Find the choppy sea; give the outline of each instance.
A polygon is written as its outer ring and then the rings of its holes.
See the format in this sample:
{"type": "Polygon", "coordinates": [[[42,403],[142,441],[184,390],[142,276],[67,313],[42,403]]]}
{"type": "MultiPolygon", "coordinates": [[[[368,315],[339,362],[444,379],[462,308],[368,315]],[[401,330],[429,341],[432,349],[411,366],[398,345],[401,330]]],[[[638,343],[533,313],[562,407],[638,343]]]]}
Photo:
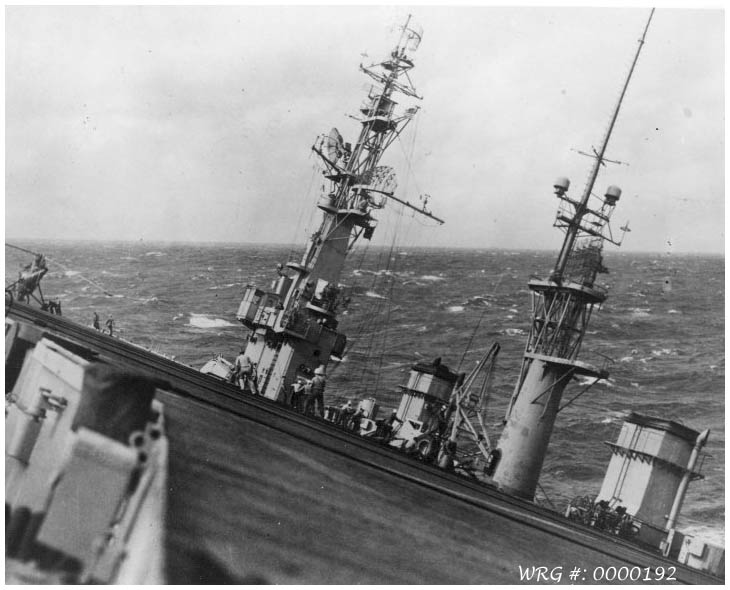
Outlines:
{"type": "MultiPolygon", "coordinates": [[[[724,256],[644,254],[607,252],[605,262],[611,273],[598,277],[610,295],[601,310],[593,315],[582,351],[606,355],[613,360],[609,379],[593,388],[559,414],[540,482],[547,498],[559,507],[575,496],[598,493],[611,453],[604,441],[615,441],[624,414],[633,411],[679,422],[697,430],[712,429],[701,469],[706,478],[692,483],[683,507],[680,529],[724,545],[724,373],[724,256]]],[[[354,252],[341,282],[354,288],[352,300],[339,325],[348,336],[348,351],[341,363],[328,367],[327,403],[375,397],[384,409],[396,407],[400,396],[397,386],[404,383],[412,363],[440,356],[449,367],[467,370],[497,341],[501,344],[497,374],[492,386],[490,422],[494,440],[498,437],[501,422],[518,373],[530,317],[529,278],[547,276],[555,257],[554,252],[453,249],[397,249],[373,248],[354,252]]],[[[111,314],[122,337],[167,354],[197,369],[219,352],[232,361],[246,331],[234,318],[244,286],[249,283],[267,287],[276,275],[276,263],[299,259],[301,251],[288,246],[272,245],[22,241],[13,244],[47,254],[50,270],[43,282],[44,295],[61,298],[64,316],[89,325],[95,310],[104,322],[111,314]]],[[[16,280],[19,267],[31,261],[29,255],[6,246],[6,285],[16,280]]],[[[565,399],[580,390],[580,382],[568,388],[565,399]]]]}

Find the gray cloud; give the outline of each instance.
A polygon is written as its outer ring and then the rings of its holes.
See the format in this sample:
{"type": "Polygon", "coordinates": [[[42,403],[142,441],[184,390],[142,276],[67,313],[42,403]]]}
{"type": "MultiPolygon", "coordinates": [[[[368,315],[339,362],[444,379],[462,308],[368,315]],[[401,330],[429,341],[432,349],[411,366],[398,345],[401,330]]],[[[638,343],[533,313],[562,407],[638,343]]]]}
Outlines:
{"type": "MultiPolygon", "coordinates": [[[[358,126],[344,115],[357,112],[366,78],[356,70],[359,62],[384,57],[407,10],[397,7],[11,7],[6,8],[6,233],[12,237],[228,241],[302,241],[320,182],[313,174],[309,148],[316,135],[336,126],[351,140],[358,126]]],[[[398,170],[402,197],[415,201],[420,191],[434,195],[430,206],[447,220],[446,226],[413,234],[414,243],[478,247],[555,247],[561,236],[551,226],[556,204],[550,193],[554,176],[569,175],[575,192],[583,187],[591,161],[570,150],[598,145],[648,13],[647,9],[411,7],[425,31],[412,79],[425,98],[418,120],[385,157],[398,170]],[[412,149],[414,156],[409,166],[402,155],[412,149]]],[[[616,183],[625,190],[616,220],[631,219],[633,229],[624,247],[633,250],[665,250],[669,235],[675,251],[722,251],[724,246],[724,35],[721,11],[660,8],[656,14],[608,152],[630,166],[610,166],[599,178],[597,191],[616,183]]]]}

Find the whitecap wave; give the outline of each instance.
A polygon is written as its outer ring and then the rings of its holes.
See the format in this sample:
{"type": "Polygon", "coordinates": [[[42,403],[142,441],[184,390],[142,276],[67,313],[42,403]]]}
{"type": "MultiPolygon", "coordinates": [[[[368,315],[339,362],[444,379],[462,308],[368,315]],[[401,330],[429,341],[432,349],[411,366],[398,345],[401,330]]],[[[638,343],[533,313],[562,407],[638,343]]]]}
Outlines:
{"type": "Polygon", "coordinates": [[[187,325],[198,328],[206,329],[213,328],[235,327],[237,324],[218,318],[211,318],[203,314],[195,314],[191,313],[189,321],[187,325]]]}
{"type": "Polygon", "coordinates": [[[611,411],[605,418],[601,420],[601,423],[606,424],[612,423],[619,419],[623,419],[625,417],[625,413],[621,411],[611,411]]]}
{"type": "Polygon", "coordinates": [[[445,280],[445,278],[440,276],[430,275],[424,275],[420,277],[419,276],[420,280],[431,281],[441,281],[445,280]]]}
{"type": "Polygon", "coordinates": [[[472,296],[462,304],[468,306],[490,306],[492,305],[486,296],[472,296]]]}
{"type": "Polygon", "coordinates": [[[650,308],[634,308],[630,310],[633,318],[640,318],[649,317],[650,313],[650,308]]]}
{"type": "Polygon", "coordinates": [[[167,253],[159,251],[153,251],[145,253],[145,256],[165,256],[168,254],[167,253]]]}
{"type": "Polygon", "coordinates": [[[504,335],[511,336],[525,335],[525,331],[519,328],[508,328],[506,329],[501,330],[498,332],[504,335]]]}
{"type": "Polygon", "coordinates": [[[377,293],[373,291],[367,291],[365,294],[366,297],[374,298],[379,299],[386,299],[388,298],[384,296],[377,293]]]}
{"type": "Polygon", "coordinates": [[[656,356],[657,357],[669,355],[675,355],[677,354],[676,350],[666,348],[662,348],[662,349],[653,350],[651,351],[652,355],[656,356]]]}
{"type": "Polygon", "coordinates": [[[75,276],[80,274],[80,271],[68,270],[63,273],[66,277],[70,277],[75,276]]]}
{"type": "Polygon", "coordinates": [[[455,313],[464,311],[464,306],[458,305],[454,305],[456,306],[450,306],[445,309],[451,313],[455,313]]]}
{"type": "Polygon", "coordinates": [[[666,313],[671,314],[680,314],[683,312],[673,309],[671,309],[666,313]]]}

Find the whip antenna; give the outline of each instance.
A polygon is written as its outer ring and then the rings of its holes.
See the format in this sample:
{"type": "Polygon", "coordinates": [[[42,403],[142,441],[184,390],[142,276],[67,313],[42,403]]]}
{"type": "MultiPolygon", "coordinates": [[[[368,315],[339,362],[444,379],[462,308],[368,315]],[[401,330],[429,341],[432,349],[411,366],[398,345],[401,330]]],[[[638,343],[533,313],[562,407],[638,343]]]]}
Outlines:
{"type": "Polygon", "coordinates": [[[557,196],[562,200],[574,206],[574,214],[571,218],[559,213],[556,225],[567,227],[566,235],[554,269],[550,278],[556,282],[560,282],[573,249],[577,237],[580,232],[616,243],[612,238],[603,235],[602,231],[621,193],[619,187],[609,187],[601,211],[591,211],[588,207],[588,202],[601,166],[608,160],[604,156],[625,95],[645,40],[655,9],[652,8],[641,37],[638,42],[638,47],[616,105],[612,113],[608,127],[599,150],[593,150],[594,163],[581,199],[578,203],[570,199],[565,195],[569,186],[569,181],[564,178],[558,179],[554,186],[557,196]],[[583,219],[587,214],[592,214],[589,223],[583,223],[583,219]]]}

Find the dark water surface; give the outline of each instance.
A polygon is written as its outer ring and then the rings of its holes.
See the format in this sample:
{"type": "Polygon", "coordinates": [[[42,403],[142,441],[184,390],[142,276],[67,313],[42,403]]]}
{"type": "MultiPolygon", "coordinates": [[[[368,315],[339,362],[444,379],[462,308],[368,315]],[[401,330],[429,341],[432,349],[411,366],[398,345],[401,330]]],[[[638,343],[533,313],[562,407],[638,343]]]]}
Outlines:
{"type": "MultiPolygon", "coordinates": [[[[720,256],[640,254],[607,252],[606,263],[611,272],[598,280],[608,288],[609,298],[591,321],[580,358],[589,361],[599,353],[613,359],[609,381],[594,387],[559,415],[541,480],[546,495],[559,507],[576,495],[597,494],[611,454],[603,442],[615,440],[624,412],[634,411],[680,422],[697,430],[712,429],[702,470],[707,478],[691,484],[679,528],[724,544],[724,258],[720,256]]],[[[349,350],[342,364],[329,366],[328,403],[374,396],[384,408],[396,408],[400,395],[396,386],[403,384],[413,362],[440,356],[447,365],[467,371],[497,340],[502,348],[492,392],[490,429],[495,442],[519,369],[530,317],[530,300],[526,285],[531,276],[546,277],[556,254],[549,252],[489,250],[409,249],[374,249],[353,252],[341,282],[354,288],[354,297],[339,326],[348,336],[349,350]]],[[[270,245],[110,243],[33,241],[15,244],[46,253],[51,270],[43,281],[44,294],[61,298],[65,316],[88,325],[95,310],[104,321],[112,314],[122,337],[174,356],[178,361],[198,368],[218,352],[232,360],[246,332],[234,319],[244,285],[250,283],[266,288],[276,275],[275,264],[290,260],[291,247],[270,245]]],[[[6,284],[16,280],[19,266],[30,261],[28,255],[6,247],[6,284]]],[[[570,397],[581,389],[577,382],[565,392],[570,397]]]]}

